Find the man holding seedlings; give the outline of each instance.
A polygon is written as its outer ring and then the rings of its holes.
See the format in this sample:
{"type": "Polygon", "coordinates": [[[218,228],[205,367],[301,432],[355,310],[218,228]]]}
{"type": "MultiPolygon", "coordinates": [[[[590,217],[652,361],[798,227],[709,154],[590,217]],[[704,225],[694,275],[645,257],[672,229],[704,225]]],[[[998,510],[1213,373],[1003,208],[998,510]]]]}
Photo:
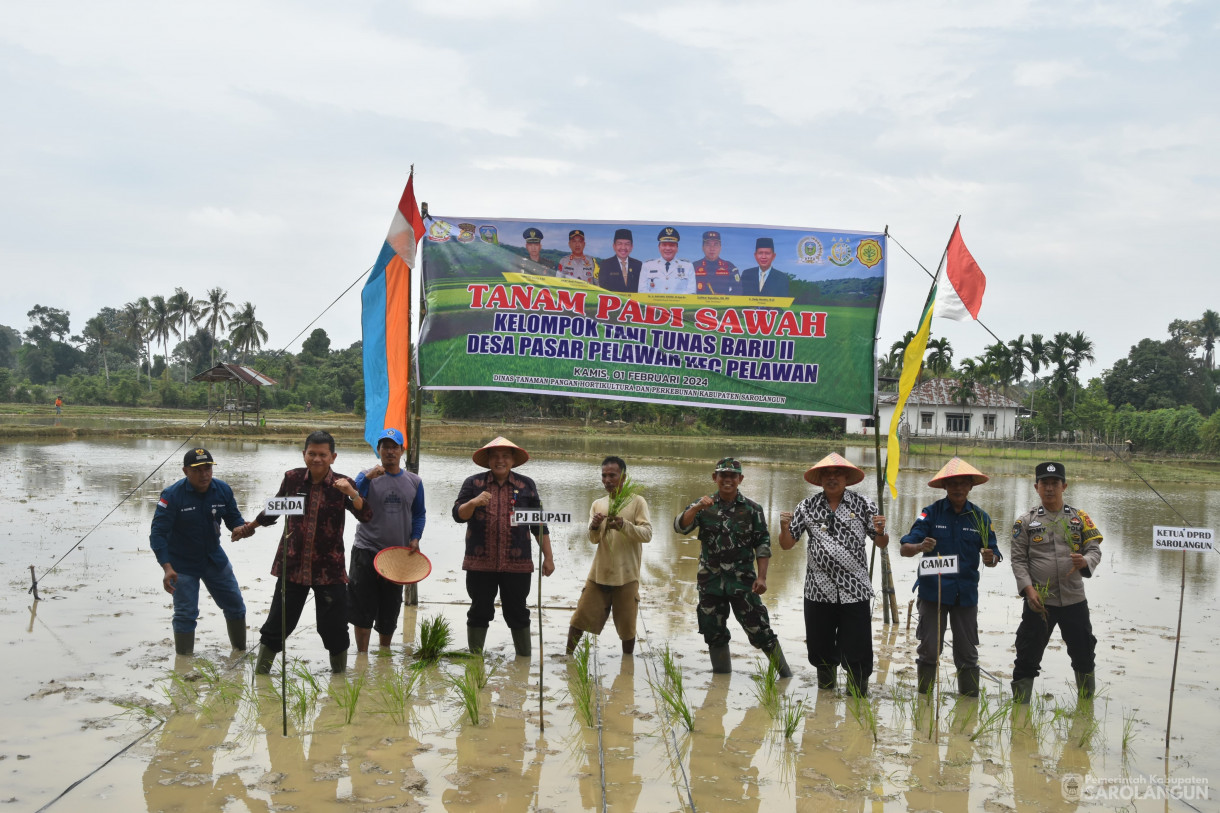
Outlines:
{"type": "Polygon", "coordinates": [[[1088,699],[1095,695],[1095,638],[1092,633],[1089,611],[1082,578],[1090,577],[1100,562],[1102,534],[1087,514],[1065,503],[1066,471],[1062,463],[1046,462],[1036,466],[1035,489],[1042,503],[1016,519],[1013,527],[1012,566],[1019,593],[1025,600],[1021,621],[1016,634],[1016,656],[1012,685],[1014,700],[1028,704],[1044,652],[1054,628],[1058,626],[1068,651],[1080,696],[1088,699]]]}
{"type": "Polygon", "coordinates": [[[990,478],[955,456],[927,484],[933,488],[944,488],[946,497],[923,509],[908,534],[902,538],[900,552],[903,557],[957,555],[958,573],[931,575],[917,579],[919,608],[917,663],[918,693],[927,694],[934,682],[946,626],[951,626],[953,635],[953,654],[960,696],[977,697],[979,684],[977,608],[980,558],[985,567],[994,567],[1001,558],[989,515],[966,498],[974,486],[986,483],[990,478]]]}
{"type": "Polygon", "coordinates": [[[471,652],[483,651],[488,628],[495,615],[494,601],[498,592],[505,623],[509,627],[517,656],[531,656],[530,617],[527,601],[534,567],[530,541],[531,533],[536,537],[543,556],[542,574],[550,577],[554,568],[548,525],[514,525],[512,521],[515,509],[542,508],[541,500],[533,480],[514,471],[530,459],[527,451],[503,437],[498,437],[472,454],[472,460],[486,471],[465,478],[453,505],[452,514],[455,521],[467,524],[463,565],[471,606],[468,612],[468,647],[471,652]]]}
{"type": "Polygon", "coordinates": [[[634,650],[639,599],[639,579],[643,544],[649,542],[652,536],[649,509],[637,486],[626,474],[626,464],[619,456],[607,456],[601,466],[601,482],[608,494],[591,504],[588,529],[589,539],[597,548],[589,573],[570,624],[566,652],[573,653],[584,631],[598,636],[612,614],[621,641],[623,654],[632,654],[634,650]]]}
{"type": "MultiPolygon", "coordinates": [[[[306,438],[303,453],[304,467],[286,471],[276,496],[304,496],[304,515],[286,517],[286,525],[271,571],[277,581],[268,617],[261,629],[261,643],[255,670],[257,674],[268,674],[276,654],[283,650],[285,636],[292,633],[298,622],[310,590],[314,592],[317,630],[329,654],[332,673],[345,672],[349,645],[344,540],[345,510],[360,521],[367,522],[373,518],[372,507],[358,492],[354,481],[330,468],[337,457],[333,436],[323,431],[315,431],[306,438]],[[286,586],[286,616],[282,604],[286,586]]],[[[278,518],[263,511],[253,521],[234,530],[234,539],[252,535],[258,527],[275,524],[278,518]]]]}
{"type": "Polygon", "coordinates": [[[241,538],[237,531],[245,522],[236,504],[232,490],[225,482],[213,478],[214,459],[207,449],[197,448],[185,453],[182,471],[186,477],[162,491],[152,522],[150,546],[163,570],[163,587],[173,598],[174,610],[172,624],[177,655],[192,656],[198,615],[199,584],[201,580],[225,617],[230,643],[235,650],[246,650],[246,608],[232,567],[220,544],[222,521],[232,531],[234,540],[241,538]]]}
{"type": "Polygon", "coordinates": [[[701,547],[697,579],[699,598],[697,611],[698,627],[708,645],[713,673],[731,673],[730,634],[727,623],[730,608],[753,646],[764,651],[775,664],[782,678],[791,677],[791,672],[775,634],[770,627],[768,612],[760,597],[767,589],[766,578],[771,555],[770,538],[764,513],[760,505],[738,493],[743,477],[741,465],[736,459],[727,457],[717,462],[712,479],[718,485],[715,495],[706,495],[689,505],[674,521],[675,530],[685,536],[697,532],[701,547]]]}
{"type": "Polygon", "coordinates": [[[401,467],[404,437],[398,429],[386,428],[378,439],[377,450],[382,464],[358,474],[355,482],[358,492],[372,506],[373,519],[359,523],[355,536],[348,576],[349,619],[353,626],[357,652],[368,652],[372,628],[378,629],[380,647],[390,647],[403,600],[403,586],[382,577],[374,568],[374,558],[384,548],[402,546],[418,550],[426,520],[424,489],[420,476],[401,467]]]}

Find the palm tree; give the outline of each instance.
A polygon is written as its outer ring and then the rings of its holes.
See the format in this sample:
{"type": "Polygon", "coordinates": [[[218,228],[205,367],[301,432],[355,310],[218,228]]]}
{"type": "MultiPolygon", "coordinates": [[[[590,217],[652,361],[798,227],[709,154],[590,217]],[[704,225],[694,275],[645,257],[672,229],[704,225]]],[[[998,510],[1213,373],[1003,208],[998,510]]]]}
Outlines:
{"type": "MultiPolygon", "coordinates": [[[[146,326],[146,334],[154,342],[158,341],[162,343],[166,367],[163,371],[163,379],[168,377],[169,358],[168,343],[169,337],[173,329],[173,320],[167,303],[164,297],[157,295],[149,299],[149,307],[148,320],[146,326]]],[[[150,360],[150,376],[151,374],[151,358],[150,360]]]]}
{"type": "Polygon", "coordinates": [[[255,307],[252,303],[247,301],[242,308],[230,321],[231,332],[230,337],[233,347],[241,352],[243,364],[247,352],[261,348],[263,342],[267,340],[268,335],[261,322],[255,317],[255,307]]]}
{"type": "Polygon", "coordinates": [[[215,366],[215,349],[218,331],[225,328],[235,307],[227,298],[227,292],[218,286],[207,291],[207,297],[201,303],[198,315],[199,322],[206,323],[212,337],[211,360],[212,365],[215,366]]]}
{"type": "Polygon", "coordinates": [[[1203,314],[1198,324],[1199,333],[1202,339],[1205,352],[1205,360],[1210,371],[1214,369],[1214,349],[1216,340],[1220,335],[1220,314],[1208,308],[1203,314]]]}
{"type": "Polygon", "coordinates": [[[951,400],[956,404],[964,408],[977,400],[977,394],[975,391],[975,383],[971,378],[963,377],[956,384],[950,395],[951,400]]]}
{"type": "MultiPolygon", "coordinates": [[[[174,334],[180,339],[184,341],[188,338],[188,322],[198,325],[199,303],[189,293],[179,286],[167,302],[174,334]]],[[[188,365],[184,361],[184,383],[188,382],[189,370],[188,365]]]]}
{"type": "Polygon", "coordinates": [[[112,343],[114,336],[102,315],[99,314],[88,320],[82,332],[84,338],[97,347],[103,363],[106,384],[109,386],[108,361],[106,351],[108,346],[112,343]]]}
{"type": "Polygon", "coordinates": [[[1073,380],[1070,353],[1069,349],[1072,336],[1066,332],[1057,332],[1047,348],[1047,361],[1056,367],[1050,378],[1050,383],[1058,404],[1058,423],[1062,428],[1063,416],[1063,402],[1066,396],[1068,387],[1073,380]]]}
{"type": "Polygon", "coordinates": [[[952,368],[953,350],[947,338],[929,340],[927,347],[928,356],[927,365],[934,375],[942,376],[952,368]]]}
{"type": "MultiPolygon", "coordinates": [[[[142,350],[147,359],[147,346],[145,330],[146,315],[149,307],[147,297],[133,302],[126,303],[120,314],[120,337],[136,346],[138,355],[142,350]]],[[[137,385],[139,380],[140,366],[139,359],[137,359],[137,385]]],[[[151,364],[149,376],[151,386],[151,364]]]]}
{"type": "Polygon", "coordinates": [[[1025,339],[1024,334],[1020,334],[1017,338],[1007,342],[1009,362],[1013,381],[1019,384],[1025,372],[1025,364],[1028,352],[1028,344],[1025,339]]]}

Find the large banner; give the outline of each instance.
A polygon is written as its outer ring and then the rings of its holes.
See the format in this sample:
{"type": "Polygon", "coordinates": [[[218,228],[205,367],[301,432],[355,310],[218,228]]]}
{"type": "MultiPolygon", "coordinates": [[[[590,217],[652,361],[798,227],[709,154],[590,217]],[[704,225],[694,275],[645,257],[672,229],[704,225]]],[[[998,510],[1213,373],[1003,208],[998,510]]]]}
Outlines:
{"type": "Polygon", "coordinates": [[[421,248],[426,315],[421,326],[419,353],[420,385],[429,389],[496,390],[816,415],[871,417],[874,391],[874,339],[884,293],[886,246],[884,234],[787,227],[634,222],[612,223],[472,218],[437,218],[431,221],[421,248]]]}

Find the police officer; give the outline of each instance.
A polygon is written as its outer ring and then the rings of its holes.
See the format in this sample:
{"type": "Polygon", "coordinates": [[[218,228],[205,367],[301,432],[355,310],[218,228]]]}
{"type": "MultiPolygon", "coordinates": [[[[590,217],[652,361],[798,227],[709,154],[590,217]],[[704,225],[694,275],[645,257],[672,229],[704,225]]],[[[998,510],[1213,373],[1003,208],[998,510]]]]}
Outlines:
{"type": "Polygon", "coordinates": [[[694,281],[695,275],[693,266],[689,261],[676,258],[680,237],[679,232],[672,226],[662,228],[658,235],[658,250],[662,257],[645,262],[642,267],[639,283],[639,293],[666,293],[687,294],[694,293],[694,281]]]}
{"type": "Polygon", "coordinates": [[[529,258],[520,258],[517,263],[518,267],[525,273],[537,275],[548,275],[548,268],[542,264],[541,255],[541,245],[544,234],[538,228],[530,227],[523,232],[524,243],[529,258]]]}
{"type": "Polygon", "coordinates": [[[700,294],[721,295],[741,295],[741,275],[739,269],[732,262],[719,258],[722,246],[720,231],[704,231],[702,236],[703,258],[694,264],[696,285],[696,292],[700,294]]]}
{"type": "Polygon", "coordinates": [[[727,623],[730,608],[753,646],[765,652],[775,663],[781,677],[788,678],[792,674],[775,634],[770,627],[768,612],[760,597],[767,589],[766,578],[771,555],[770,538],[764,513],[760,505],[738,493],[743,476],[738,460],[727,457],[717,462],[712,479],[717,485],[716,495],[706,495],[689,505],[674,521],[675,531],[688,536],[696,531],[701,547],[697,579],[699,598],[697,613],[698,626],[707,643],[714,673],[731,673],[730,636],[727,623]]]}
{"type": "Polygon", "coordinates": [[[584,254],[586,238],[582,229],[574,229],[569,232],[569,246],[571,253],[563,257],[558,263],[556,277],[576,279],[591,284],[597,284],[599,273],[599,264],[595,259],[584,254]]]}
{"type": "Polygon", "coordinates": [[[1092,633],[1089,610],[1084,591],[1083,578],[1090,577],[1100,562],[1102,534],[1087,514],[1065,503],[1066,471],[1062,463],[1046,462],[1036,466],[1035,489],[1041,502],[1014,522],[1011,559],[1019,593],[1026,600],[1016,636],[1016,656],[1012,684],[1014,700],[1028,704],[1051,632],[1058,626],[1070,657],[1079,694],[1086,699],[1095,695],[1095,638],[1092,633]]]}

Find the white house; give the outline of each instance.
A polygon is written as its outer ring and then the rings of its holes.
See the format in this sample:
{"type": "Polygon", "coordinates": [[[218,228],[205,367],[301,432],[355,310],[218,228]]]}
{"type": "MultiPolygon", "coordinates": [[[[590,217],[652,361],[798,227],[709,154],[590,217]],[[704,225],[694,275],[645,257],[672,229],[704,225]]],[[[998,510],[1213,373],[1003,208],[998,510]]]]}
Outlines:
{"type": "MultiPolygon", "coordinates": [[[[912,391],[904,410],[906,426],[911,436],[970,437],[1001,439],[1013,439],[1016,429],[1020,404],[980,384],[974,384],[975,399],[964,405],[955,402],[951,396],[960,383],[951,379],[933,379],[922,382],[912,391]]],[[[887,434],[897,399],[897,393],[879,393],[878,398],[881,433],[887,434]]],[[[860,434],[871,434],[871,421],[860,421],[860,434]]]]}

